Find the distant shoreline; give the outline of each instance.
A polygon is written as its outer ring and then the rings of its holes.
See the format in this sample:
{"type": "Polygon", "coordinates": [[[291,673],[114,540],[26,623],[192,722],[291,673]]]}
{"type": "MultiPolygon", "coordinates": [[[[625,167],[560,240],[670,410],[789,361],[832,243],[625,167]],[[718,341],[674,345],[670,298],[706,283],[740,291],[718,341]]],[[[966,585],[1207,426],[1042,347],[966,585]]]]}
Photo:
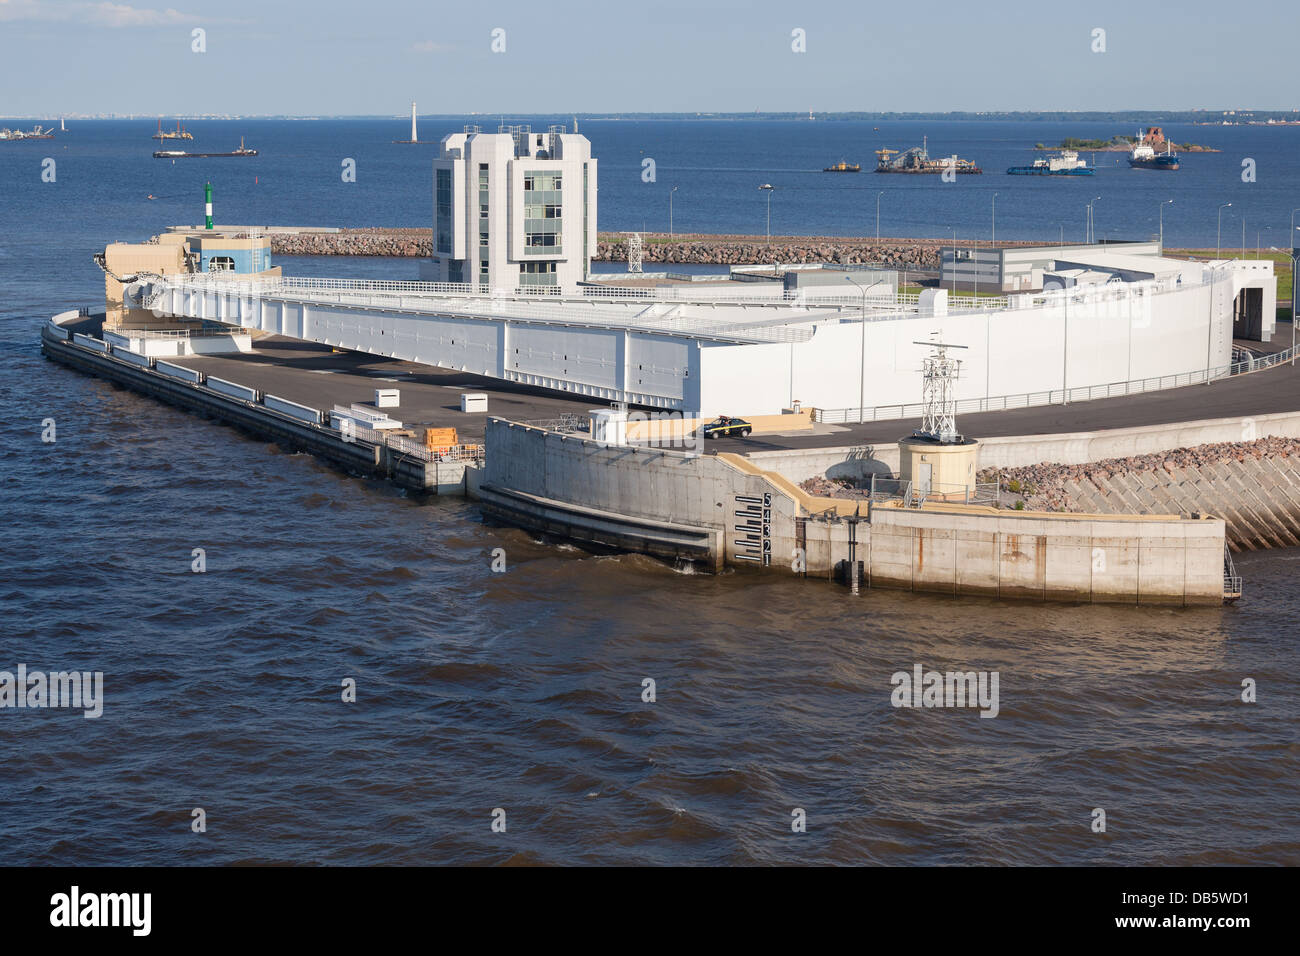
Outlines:
{"type": "MultiPolygon", "coordinates": [[[[1173,111],[1153,109],[1116,111],[1078,111],[880,112],[876,113],[828,111],[729,112],[725,111],[672,113],[654,112],[577,112],[578,121],[744,121],[887,122],[945,121],[994,122],[1100,122],[1146,126],[1178,123],[1202,126],[1300,126],[1300,110],[1289,109],[1231,110],[1185,110],[1173,111]]],[[[51,111],[0,117],[4,121],[45,121],[62,118],[72,122],[97,121],[146,122],[175,119],[187,121],[368,121],[409,120],[409,114],[360,114],[338,115],[302,114],[234,114],[212,115],[164,112],[140,112],[128,114],[87,114],[51,111]]],[[[501,113],[417,114],[420,122],[446,120],[461,122],[467,119],[496,121],[501,113]]],[[[506,116],[514,120],[569,119],[575,115],[572,111],[565,113],[511,113],[506,116]]]]}

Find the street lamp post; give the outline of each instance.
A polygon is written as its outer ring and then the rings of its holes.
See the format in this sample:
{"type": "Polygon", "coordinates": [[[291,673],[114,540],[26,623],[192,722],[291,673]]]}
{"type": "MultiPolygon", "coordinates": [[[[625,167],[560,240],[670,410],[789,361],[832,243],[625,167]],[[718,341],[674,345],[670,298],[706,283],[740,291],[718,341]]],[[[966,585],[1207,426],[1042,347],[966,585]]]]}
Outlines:
{"type": "Polygon", "coordinates": [[[956,278],[957,270],[957,252],[955,231],[955,227],[949,227],[952,233],[953,245],[952,270],[952,291],[955,300],[957,282],[956,278]]]}
{"type": "Polygon", "coordinates": [[[1087,217],[1087,229],[1088,235],[1086,239],[1086,244],[1091,244],[1095,242],[1096,238],[1095,231],[1094,204],[1102,198],[1099,196],[1089,203],[1087,208],[1088,212],[1087,217]]]}
{"type": "Polygon", "coordinates": [[[1163,206],[1166,204],[1172,204],[1175,200],[1170,199],[1162,201],[1159,206],[1160,218],[1160,238],[1159,240],[1160,254],[1163,255],[1163,206]]]}
{"type": "MultiPolygon", "coordinates": [[[[991,251],[995,258],[997,254],[996,247],[996,200],[999,194],[995,192],[992,197],[991,230],[991,251]]],[[[978,293],[978,276],[979,264],[977,259],[975,263],[976,277],[976,297],[978,293]]],[[[999,267],[998,272],[1001,280],[1001,268],[999,267]]]]}
{"type": "Polygon", "coordinates": [[[876,239],[878,243],[880,239],[880,206],[881,198],[883,195],[883,191],[877,193],[876,214],[876,239]]]}
{"type": "Polygon", "coordinates": [[[878,280],[865,288],[851,276],[845,276],[846,280],[858,288],[862,296],[860,352],[860,384],[859,423],[864,420],[865,402],[864,382],[865,376],[865,346],[866,306],[867,292],[877,284],[881,284],[884,280],[878,280]]]}
{"type": "Polygon", "coordinates": [[[770,208],[771,198],[774,187],[770,184],[759,185],[759,189],[767,192],[767,215],[766,238],[767,244],[770,248],[770,208]]]}
{"type": "MultiPolygon", "coordinates": [[[[1291,245],[1292,275],[1291,321],[1292,327],[1292,358],[1291,363],[1294,368],[1296,362],[1296,326],[1297,294],[1297,285],[1296,281],[1297,269],[1300,264],[1300,243],[1297,242],[1296,227],[1293,226],[1290,236],[1291,245]]],[[[1292,214],[1294,220],[1294,209],[1292,214]]]]}
{"type": "Polygon", "coordinates": [[[678,190],[679,186],[673,186],[670,191],[670,208],[669,237],[672,238],[673,234],[673,194],[678,190]]]}
{"type": "Polygon", "coordinates": [[[1232,207],[1231,202],[1218,205],[1218,224],[1216,234],[1216,260],[1219,259],[1221,251],[1221,227],[1222,209],[1232,207]]]}

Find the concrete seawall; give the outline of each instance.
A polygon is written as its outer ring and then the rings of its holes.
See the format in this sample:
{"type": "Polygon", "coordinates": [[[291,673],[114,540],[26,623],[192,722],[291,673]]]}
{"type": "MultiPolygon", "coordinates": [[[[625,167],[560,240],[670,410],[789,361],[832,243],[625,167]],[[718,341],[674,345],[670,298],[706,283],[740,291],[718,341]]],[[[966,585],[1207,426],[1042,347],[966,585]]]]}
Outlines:
{"type": "MultiPolygon", "coordinates": [[[[1014,512],[983,506],[928,503],[922,508],[815,497],[761,461],[732,454],[707,455],[599,442],[577,435],[490,417],[486,431],[487,458],[482,469],[400,455],[389,444],[346,439],[307,405],[269,401],[257,390],[210,389],[194,370],[175,365],[170,375],[151,368],[149,357],[126,353],[119,358],[104,341],[70,333],[81,317],[67,312],[42,330],[42,349],[49,358],[285,446],[305,450],[352,472],[383,477],[411,490],[472,494],[487,515],[540,532],[594,545],[690,561],[712,570],[747,567],[814,578],[859,577],[869,586],[1026,599],[1184,605],[1219,604],[1224,598],[1224,521],[1212,517],[1014,512]]],[[[886,467],[885,455],[846,457],[838,448],[838,458],[864,470],[886,467]]],[[[811,458],[784,461],[801,472],[811,458]]]]}
{"type": "Polygon", "coordinates": [[[810,497],[780,475],[768,473],[736,455],[692,456],[677,452],[608,445],[493,418],[487,428],[488,459],[479,495],[488,513],[525,527],[582,540],[593,511],[604,522],[605,544],[662,556],[674,548],[664,526],[693,535],[692,551],[678,551],[675,556],[699,561],[699,548],[712,537],[707,565],[757,568],[827,579],[860,561],[867,586],[1045,600],[1217,606],[1224,600],[1224,521],[1215,518],[1073,515],[1002,511],[979,506],[929,505],[922,511],[810,497]]]}
{"type": "MultiPolygon", "coordinates": [[[[1300,439],[1300,411],[1237,417],[1083,432],[981,438],[980,468],[985,469],[1021,468],[1045,463],[1076,464],[1133,456],[1269,435],[1300,439]]],[[[748,456],[753,462],[796,483],[812,477],[842,478],[856,480],[869,479],[871,474],[897,473],[900,462],[896,443],[873,445],[847,446],[756,452],[748,456]]]]}
{"type": "Polygon", "coordinates": [[[1080,465],[1043,464],[1006,470],[1002,476],[1005,485],[1014,479],[1019,485],[1029,506],[1106,514],[1215,513],[1226,518],[1228,546],[1235,551],[1300,546],[1300,439],[1272,436],[1252,441],[1206,444],[1165,452],[1092,462],[1080,465]]]}
{"type": "Polygon", "coordinates": [[[235,427],[262,440],[272,441],[286,448],[304,450],[350,472],[386,478],[401,487],[416,491],[443,494],[464,494],[466,485],[466,465],[455,462],[424,461],[404,455],[389,447],[360,440],[344,440],[342,433],[326,426],[315,425],[252,402],[228,396],[193,382],[165,376],[155,370],[63,340],[46,328],[42,332],[42,350],[48,358],[75,369],[108,380],[142,394],[235,427]]]}

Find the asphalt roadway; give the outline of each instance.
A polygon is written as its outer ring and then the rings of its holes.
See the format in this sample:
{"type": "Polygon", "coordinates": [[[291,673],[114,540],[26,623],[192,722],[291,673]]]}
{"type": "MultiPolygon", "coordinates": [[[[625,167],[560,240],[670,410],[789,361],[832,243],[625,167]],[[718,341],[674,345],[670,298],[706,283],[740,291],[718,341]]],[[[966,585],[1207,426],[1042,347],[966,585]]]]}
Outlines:
{"type": "MultiPolygon", "coordinates": [[[[360,353],[332,351],[329,347],[276,336],[256,338],[252,353],[184,357],[173,361],[311,407],[329,409],[335,404],[372,403],[375,388],[395,387],[401,390],[401,406],[387,411],[406,426],[456,426],[462,441],[480,441],[489,415],[520,421],[554,420],[567,413],[586,418],[589,409],[609,406],[606,402],[465,373],[360,353]],[[466,391],[485,392],[489,397],[488,413],[461,413],[460,394],[466,391]]],[[[1109,399],[962,415],[958,416],[958,431],[975,438],[1077,432],[1300,411],[1300,366],[1284,365],[1211,383],[1109,399]]],[[[805,448],[871,445],[894,442],[921,426],[920,418],[851,425],[818,425],[814,431],[709,440],[707,451],[744,453],[805,448]]],[[[1290,323],[1281,323],[1272,345],[1290,344],[1290,323]]],[[[1270,344],[1244,343],[1266,352],[1270,344]]]]}
{"type": "Polygon", "coordinates": [[[253,352],[185,357],[167,360],[310,407],[329,410],[335,405],[372,404],[375,389],[398,388],[401,406],[384,410],[405,426],[456,427],[461,442],[479,442],[483,438],[487,417],[494,416],[520,421],[554,420],[566,413],[577,413],[585,419],[590,408],[608,406],[599,400],[580,398],[471,374],[361,353],[333,351],[330,347],[277,336],[255,338],[253,352]],[[463,392],[480,392],[488,394],[487,413],[461,413],[460,397],[463,392]]]}
{"type": "MultiPolygon", "coordinates": [[[[1114,398],[1037,407],[958,415],[957,426],[960,433],[976,438],[1081,432],[1212,419],[1246,417],[1267,413],[1300,411],[1300,365],[1287,364],[1210,383],[1114,398]]],[[[720,439],[707,443],[710,450],[739,453],[805,448],[869,445],[894,442],[922,426],[920,418],[841,426],[827,434],[790,434],[774,437],[754,436],[744,439],[720,439]]],[[[1237,342],[1260,353],[1277,350],[1281,344],[1290,345],[1291,324],[1281,322],[1271,343],[1237,342]]]]}

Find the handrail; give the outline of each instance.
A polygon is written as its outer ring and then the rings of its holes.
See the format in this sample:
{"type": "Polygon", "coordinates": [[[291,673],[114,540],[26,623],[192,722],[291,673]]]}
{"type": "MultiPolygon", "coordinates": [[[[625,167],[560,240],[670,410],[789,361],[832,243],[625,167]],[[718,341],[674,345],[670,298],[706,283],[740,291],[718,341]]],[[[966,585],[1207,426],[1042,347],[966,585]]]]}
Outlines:
{"type": "MultiPolygon", "coordinates": [[[[483,284],[277,276],[237,278],[199,273],[162,276],[169,285],[231,292],[233,287],[254,287],[258,293],[302,291],[356,292],[374,295],[427,296],[552,301],[628,300],[703,305],[762,305],[801,308],[821,307],[838,309],[848,318],[856,318],[864,307],[861,293],[819,294],[820,287],[789,292],[784,289],[742,284],[744,288],[726,289],[720,297],[692,288],[582,285],[577,291],[535,286],[496,290],[483,284]]],[[[1077,287],[1043,292],[1012,293],[989,297],[949,295],[948,314],[1010,309],[1013,297],[1019,308],[1055,308],[1067,303],[1124,300],[1209,285],[1229,275],[1234,267],[1205,265],[1200,282],[1183,282],[1170,278],[1077,287]]],[[[890,313],[914,312],[920,297],[918,293],[882,293],[867,296],[867,308],[877,317],[888,318],[890,313]]]]}

